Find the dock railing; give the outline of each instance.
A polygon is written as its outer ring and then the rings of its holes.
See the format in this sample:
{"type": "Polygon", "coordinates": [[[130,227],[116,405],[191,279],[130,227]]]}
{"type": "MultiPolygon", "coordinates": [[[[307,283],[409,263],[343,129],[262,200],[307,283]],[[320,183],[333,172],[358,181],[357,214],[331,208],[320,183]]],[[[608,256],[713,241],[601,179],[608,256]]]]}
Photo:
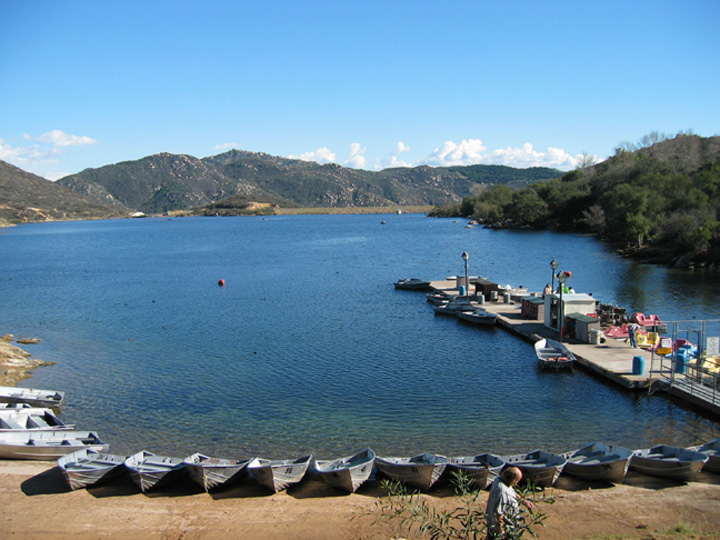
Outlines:
{"type": "Polygon", "coordinates": [[[675,394],[689,400],[698,406],[720,416],[720,320],[694,320],[663,322],[661,328],[656,329],[660,337],[656,347],[652,349],[650,377],[661,382],[671,394],[675,394]]]}

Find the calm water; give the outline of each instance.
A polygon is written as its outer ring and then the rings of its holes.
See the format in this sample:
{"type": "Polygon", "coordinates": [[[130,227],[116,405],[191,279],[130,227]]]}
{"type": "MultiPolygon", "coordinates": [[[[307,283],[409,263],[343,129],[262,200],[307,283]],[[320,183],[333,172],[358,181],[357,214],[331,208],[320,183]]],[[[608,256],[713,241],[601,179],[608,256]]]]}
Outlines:
{"type": "Polygon", "coordinates": [[[120,454],[144,449],[181,456],[197,451],[225,457],[256,455],[287,457],[310,451],[320,457],[337,457],[370,444],[380,454],[412,454],[427,450],[452,454],[486,451],[566,450],[596,439],[637,448],[660,442],[685,445],[720,436],[720,426],[657,395],[634,395],[582,373],[540,373],[532,346],[500,329],[477,329],[434,314],[421,293],[393,290],[392,282],[404,276],[437,279],[465,272],[461,252],[470,253],[470,274],[539,291],[550,279],[552,257],[573,273],[572,284],[580,292],[591,292],[600,300],[669,319],[720,318],[720,284],[716,277],[630,263],[591,239],[548,232],[515,232],[465,228],[465,222],[414,215],[352,215],[255,218],[157,219],[35,224],[0,230],[0,299],[0,333],[42,338],[42,344],[27,347],[36,357],[56,362],[20,385],[66,390],[62,419],[96,431],[120,454]]]}

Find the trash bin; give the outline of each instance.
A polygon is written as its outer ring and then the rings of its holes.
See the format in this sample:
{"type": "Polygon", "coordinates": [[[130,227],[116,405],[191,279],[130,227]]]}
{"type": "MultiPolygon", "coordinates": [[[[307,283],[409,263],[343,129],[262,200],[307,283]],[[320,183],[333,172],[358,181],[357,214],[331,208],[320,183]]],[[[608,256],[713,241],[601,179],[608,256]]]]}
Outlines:
{"type": "Polygon", "coordinates": [[[632,375],[644,375],[644,368],[645,360],[643,356],[638,355],[633,357],[632,370],[632,375]]]}
{"type": "Polygon", "coordinates": [[[677,350],[675,361],[675,371],[681,374],[685,374],[687,370],[688,354],[688,349],[684,349],[677,350]]]}
{"type": "Polygon", "coordinates": [[[503,302],[506,304],[510,304],[511,302],[511,297],[510,293],[504,293],[503,296],[503,302]]]}
{"type": "Polygon", "coordinates": [[[466,296],[467,294],[467,290],[465,286],[463,285],[462,284],[459,288],[459,296],[466,296]]]}

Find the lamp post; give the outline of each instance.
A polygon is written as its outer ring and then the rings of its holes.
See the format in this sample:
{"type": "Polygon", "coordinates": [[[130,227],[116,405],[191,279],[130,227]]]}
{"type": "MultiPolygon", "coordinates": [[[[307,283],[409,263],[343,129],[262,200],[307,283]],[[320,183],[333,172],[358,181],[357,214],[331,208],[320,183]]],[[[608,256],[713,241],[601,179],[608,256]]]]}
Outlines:
{"type": "Polygon", "coordinates": [[[463,252],[462,254],[462,258],[464,262],[465,270],[465,278],[466,296],[469,302],[470,297],[469,288],[468,263],[469,256],[467,252],[463,252]]]}
{"type": "Polygon", "coordinates": [[[551,273],[551,287],[553,294],[555,291],[554,284],[555,274],[557,269],[559,265],[557,261],[553,258],[551,262],[550,261],[551,273]]]}
{"type": "Polygon", "coordinates": [[[559,308],[560,328],[560,337],[559,341],[562,342],[563,341],[564,327],[564,313],[563,292],[565,285],[566,280],[571,277],[572,274],[570,272],[562,271],[557,274],[558,281],[560,284],[560,304],[559,308]]]}

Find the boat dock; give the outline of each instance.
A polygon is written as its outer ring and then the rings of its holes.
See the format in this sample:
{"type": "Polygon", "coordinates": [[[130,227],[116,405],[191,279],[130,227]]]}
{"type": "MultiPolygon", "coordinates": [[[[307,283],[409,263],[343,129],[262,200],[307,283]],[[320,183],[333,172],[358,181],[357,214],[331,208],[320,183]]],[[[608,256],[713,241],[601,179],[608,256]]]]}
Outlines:
{"type": "MultiPolygon", "coordinates": [[[[671,366],[663,365],[661,358],[642,348],[633,348],[623,341],[606,337],[600,344],[584,343],[574,339],[565,340],[564,343],[577,358],[577,362],[582,368],[590,373],[627,389],[653,391],[659,388],[686,402],[720,416],[720,393],[694,390],[687,390],[688,380],[684,375],[672,373],[671,366]],[[643,374],[633,374],[633,358],[641,355],[644,360],[643,374]]],[[[525,318],[521,312],[521,305],[517,302],[506,303],[503,298],[496,302],[486,302],[482,304],[483,309],[498,316],[495,324],[531,343],[544,338],[558,340],[558,332],[551,328],[546,327],[543,321],[525,318]]],[[[430,281],[430,289],[457,295],[459,291],[455,280],[430,281]]]]}

